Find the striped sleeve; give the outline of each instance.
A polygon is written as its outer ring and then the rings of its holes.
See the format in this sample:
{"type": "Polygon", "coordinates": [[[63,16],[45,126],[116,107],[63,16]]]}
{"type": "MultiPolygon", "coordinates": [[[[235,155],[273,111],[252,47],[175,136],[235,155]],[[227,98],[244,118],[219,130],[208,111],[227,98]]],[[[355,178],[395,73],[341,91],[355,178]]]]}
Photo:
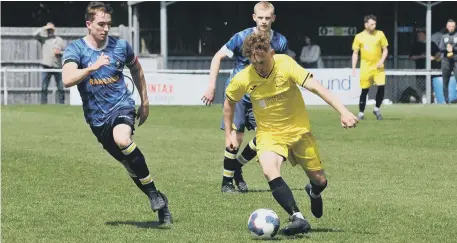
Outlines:
{"type": "Polygon", "coordinates": [[[126,41],[125,40],[126,50],[126,62],[125,62],[127,67],[131,67],[136,63],[137,59],[137,58],[134,53],[133,49],[130,44],[126,41]]]}
{"type": "Polygon", "coordinates": [[[231,59],[236,51],[237,50],[241,50],[243,43],[243,42],[239,34],[240,33],[237,33],[223,46],[221,50],[223,50],[226,55],[231,59]]]}
{"type": "Polygon", "coordinates": [[[313,78],[313,74],[309,72],[299,65],[296,61],[289,57],[288,62],[290,62],[290,66],[289,75],[293,81],[297,84],[303,88],[306,82],[307,81],[313,78]]]}
{"type": "Polygon", "coordinates": [[[65,50],[62,57],[62,65],[65,65],[66,63],[73,62],[80,66],[81,60],[80,52],[78,47],[75,42],[72,42],[65,50]]]}
{"type": "Polygon", "coordinates": [[[280,50],[278,50],[278,54],[286,54],[288,50],[288,43],[286,37],[282,36],[280,38],[280,50]]]}

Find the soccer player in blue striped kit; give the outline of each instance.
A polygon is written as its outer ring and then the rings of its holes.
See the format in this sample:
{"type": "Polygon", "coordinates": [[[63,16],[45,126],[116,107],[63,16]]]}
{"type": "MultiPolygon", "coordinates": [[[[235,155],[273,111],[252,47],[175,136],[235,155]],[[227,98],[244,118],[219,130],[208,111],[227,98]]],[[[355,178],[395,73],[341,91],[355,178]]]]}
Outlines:
{"type": "MultiPolygon", "coordinates": [[[[275,20],[274,7],[271,3],[262,1],[256,4],[254,8],[253,19],[256,23],[256,27],[252,27],[236,33],[213,57],[210,69],[210,79],[208,88],[201,100],[208,106],[214,101],[217,76],[220,69],[221,60],[226,57],[235,58],[235,66],[225,84],[225,88],[227,87],[234,76],[250,64],[249,60],[242,55],[242,48],[243,42],[249,34],[260,32],[268,32],[270,37],[272,49],[279,54],[285,54],[287,51],[287,39],[279,33],[271,29],[271,25],[275,20]]],[[[246,145],[241,154],[237,158],[238,150],[225,149],[223,166],[224,166],[221,192],[235,192],[235,187],[233,184],[233,178],[240,192],[248,192],[248,187],[243,177],[241,167],[251,160],[257,155],[256,150],[256,140],[255,138],[246,145]]],[[[252,110],[252,105],[249,96],[245,95],[242,100],[236,104],[233,124],[234,129],[232,134],[240,145],[243,141],[245,129],[252,130],[256,130],[256,124],[252,110]]],[[[225,130],[223,119],[221,125],[221,129],[225,130]]]]}
{"type": "Polygon", "coordinates": [[[166,225],[172,224],[172,216],[168,208],[168,200],[164,194],[158,191],[147,167],[144,155],[132,139],[134,128],[135,118],[139,119],[139,127],[145,122],[149,113],[149,104],[143,70],[131,47],[127,41],[107,36],[111,26],[112,7],[101,2],[90,2],[86,10],[86,25],[90,33],[83,38],[74,41],[68,46],[63,55],[63,82],[66,88],[77,85],[83,104],[83,109],[86,121],[94,134],[107,152],[124,165],[133,181],[148,197],[153,211],[158,212],[159,222],[166,225]],[[130,92],[127,88],[123,74],[124,65],[129,68],[134,82],[140,94],[141,102],[138,112],[135,111],[135,103],[130,92]]]}

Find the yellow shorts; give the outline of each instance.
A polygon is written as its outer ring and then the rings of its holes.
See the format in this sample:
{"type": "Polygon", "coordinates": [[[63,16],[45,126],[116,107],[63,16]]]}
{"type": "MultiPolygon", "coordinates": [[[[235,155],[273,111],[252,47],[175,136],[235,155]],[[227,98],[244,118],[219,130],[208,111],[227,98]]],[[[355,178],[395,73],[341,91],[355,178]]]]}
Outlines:
{"type": "Polygon", "coordinates": [[[289,143],[284,143],[270,139],[261,139],[261,136],[257,138],[257,147],[256,145],[258,156],[259,156],[264,152],[269,151],[274,152],[282,156],[287,160],[289,160],[292,166],[301,165],[304,170],[311,171],[318,171],[323,169],[323,165],[321,161],[317,144],[315,139],[313,135],[309,132],[304,134],[296,141],[289,143]]]}
{"type": "Polygon", "coordinates": [[[386,81],[386,78],[384,69],[371,68],[367,67],[369,68],[361,68],[360,77],[360,86],[362,89],[366,89],[370,88],[373,83],[377,85],[378,86],[385,85],[386,81]]]}

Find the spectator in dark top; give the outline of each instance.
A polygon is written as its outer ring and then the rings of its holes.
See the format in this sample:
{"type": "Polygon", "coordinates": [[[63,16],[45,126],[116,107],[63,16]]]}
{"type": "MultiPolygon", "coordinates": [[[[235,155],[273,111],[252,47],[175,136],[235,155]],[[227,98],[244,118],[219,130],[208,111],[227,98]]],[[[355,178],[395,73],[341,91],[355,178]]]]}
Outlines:
{"type": "Polygon", "coordinates": [[[449,100],[448,91],[448,86],[452,72],[454,72],[454,76],[457,80],[457,40],[456,23],[453,19],[449,19],[446,25],[447,33],[443,34],[440,41],[439,48],[442,55],[441,65],[443,80],[443,89],[444,97],[447,103],[453,103],[454,102],[449,100]]]}
{"type": "MultiPolygon", "coordinates": [[[[416,69],[426,69],[426,36],[424,31],[419,31],[417,34],[417,40],[414,44],[412,48],[412,51],[410,55],[410,60],[414,60],[416,65],[416,69]]],[[[431,56],[432,64],[432,69],[440,69],[439,57],[440,55],[438,47],[433,41],[431,44],[431,50],[432,58],[431,56]]]]}

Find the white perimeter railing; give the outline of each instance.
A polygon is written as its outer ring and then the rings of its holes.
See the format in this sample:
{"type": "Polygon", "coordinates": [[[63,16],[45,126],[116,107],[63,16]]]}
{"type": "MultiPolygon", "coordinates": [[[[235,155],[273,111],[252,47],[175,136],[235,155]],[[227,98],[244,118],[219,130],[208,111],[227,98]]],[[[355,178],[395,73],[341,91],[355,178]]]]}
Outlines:
{"type": "MultiPolygon", "coordinates": [[[[7,83],[7,73],[23,73],[40,72],[38,73],[47,72],[62,72],[62,69],[27,69],[5,68],[1,68],[1,72],[3,84],[2,88],[3,94],[3,104],[6,105],[8,104],[8,91],[31,91],[30,89],[20,88],[9,88],[7,83]]],[[[385,70],[386,76],[422,76],[441,75],[441,71],[437,70],[433,70],[429,71],[425,70],[399,69],[394,70],[385,70]]],[[[209,74],[209,70],[189,70],[167,69],[159,69],[157,70],[144,70],[145,73],[157,73],[188,74],[209,74]]],[[[426,86],[427,90],[427,103],[430,103],[431,99],[431,82],[427,82],[426,86]]],[[[219,74],[220,73],[230,73],[231,69],[220,70],[219,74]]],[[[125,73],[129,73],[129,69],[125,69],[125,73]]],[[[69,90],[68,88],[64,88],[65,90],[69,90]]]]}

